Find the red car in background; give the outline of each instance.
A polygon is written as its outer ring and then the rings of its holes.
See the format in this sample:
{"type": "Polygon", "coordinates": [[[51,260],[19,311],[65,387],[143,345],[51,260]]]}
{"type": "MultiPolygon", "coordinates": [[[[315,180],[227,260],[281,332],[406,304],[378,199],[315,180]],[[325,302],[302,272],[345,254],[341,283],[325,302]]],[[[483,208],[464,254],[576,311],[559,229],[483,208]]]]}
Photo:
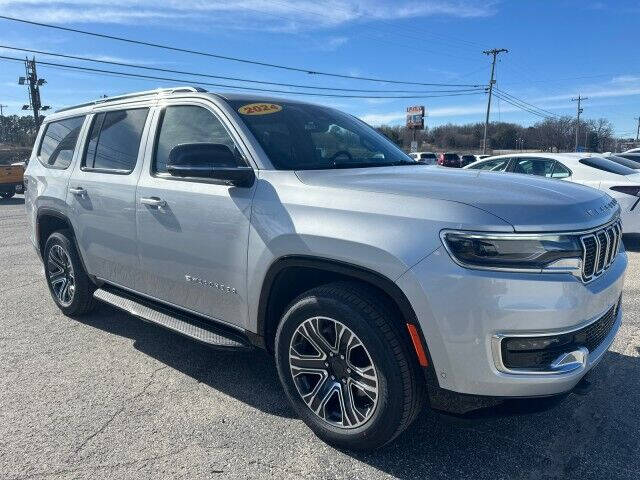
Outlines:
{"type": "Polygon", "coordinates": [[[456,153],[446,152],[448,153],[440,153],[438,157],[437,163],[442,166],[456,168],[461,168],[461,163],[460,156],[456,153]]]}

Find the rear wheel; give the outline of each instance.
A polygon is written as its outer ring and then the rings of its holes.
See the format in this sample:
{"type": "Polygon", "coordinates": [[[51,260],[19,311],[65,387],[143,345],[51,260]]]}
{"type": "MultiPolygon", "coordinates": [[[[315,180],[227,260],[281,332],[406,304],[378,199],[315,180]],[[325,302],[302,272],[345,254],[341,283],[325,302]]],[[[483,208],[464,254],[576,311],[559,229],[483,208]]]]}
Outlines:
{"type": "Polygon", "coordinates": [[[323,440],[338,447],[353,449],[373,449],[388,443],[408,427],[424,405],[424,384],[417,366],[408,349],[391,311],[365,286],[348,282],[337,282],[307,291],[293,302],[284,316],[276,332],[276,359],[279,375],[289,399],[304,422],[323,440]]]}
{"type": "Polygon", "coordinates": [[[50,235],[46,242],[44,251],[45,275],[50,292],[55,302],[62,312],[70,316],[81,315],[91,310],[94,304],[93,299],[94,286],[88,277],[81,262],[72,239],[70,231],[66,230],[61,230],[50,235]]]}

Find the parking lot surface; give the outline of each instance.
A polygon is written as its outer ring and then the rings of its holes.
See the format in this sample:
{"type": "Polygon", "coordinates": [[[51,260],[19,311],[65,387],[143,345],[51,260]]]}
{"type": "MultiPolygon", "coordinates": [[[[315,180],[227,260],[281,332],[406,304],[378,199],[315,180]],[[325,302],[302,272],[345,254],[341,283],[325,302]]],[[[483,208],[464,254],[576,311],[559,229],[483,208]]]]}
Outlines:
{"type": "MultiPolygon", "coordinates": [[[[23,196],[0,202],[0,441],[0,479],[137,478],[307,478],[320,479],[425,478],[472,479],[608,478],[640,479],[640,253],[631,251],[623,302],[624,322],[613,346],[589,377],[594,387],[585,395],[573,394],[557,400],[511,402],[458,417],[426,410],[410,429],[388,447],[369,453],[340,452],[319,441],[291,410],[279,384],[273,360],[263,352],[220,353],[103,305],[80,321],[63,316],[50,299],[39,261],[28,241],[23,196]]],[[[628,249],[640,251],[639,239],[624,238],[628,249]]]]}

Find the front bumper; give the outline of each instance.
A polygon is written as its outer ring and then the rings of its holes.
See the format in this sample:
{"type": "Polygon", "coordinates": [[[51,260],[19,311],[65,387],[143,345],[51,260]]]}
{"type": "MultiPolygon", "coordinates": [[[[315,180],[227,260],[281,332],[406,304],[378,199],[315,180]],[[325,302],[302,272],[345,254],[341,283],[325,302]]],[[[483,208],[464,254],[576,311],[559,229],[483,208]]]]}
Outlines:
{"type": "Polygon", "coordinates": [[[555,395],[571,390],[580,380],[602,357],[612,342],[620,326],[623,309],[617,309],[613,325],[598,346],[568,368],[550,372],[521,372],[505,369],[500,356],[499,340],[505,336],[519,336],[556,335],[576,330],[598,320],[618,302],[622,291],[627,260],[626,253],[622,249],[609,269],[594,281],[586,284],[569,274],[516,273],[465,269],[455,264],[441,247],[397,280],[412,304],[421,326],[440,387],[455,392],[474,395],[508,397],[529,397],[555,395]]]}

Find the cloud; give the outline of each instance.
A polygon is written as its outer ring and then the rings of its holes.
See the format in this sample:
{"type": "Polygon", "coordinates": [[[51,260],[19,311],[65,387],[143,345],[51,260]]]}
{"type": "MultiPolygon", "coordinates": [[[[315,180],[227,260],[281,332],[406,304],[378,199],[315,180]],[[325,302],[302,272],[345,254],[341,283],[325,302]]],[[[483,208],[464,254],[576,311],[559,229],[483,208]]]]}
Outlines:
{"type": "Polygon", "coordinates": [[[495,14],[496,1],[464,0],[434,0],[428,1],[400,0],[327,0],[320,2],[313,0],[220,0],[216,1],[196,0],[167,0],[163,2],[152,0],[113,0],[109,1],[89,0],[68,0],[60,2],[48,2],[41,0],[0,0],[0,13],[7,15],[27,18],[37,21],[62,24],[77,23],[137,24],[148,23],[197,27],[215,25],[230,28],[256,29],[271,31],[295,31],[335,27],[350,23],[437,16],[464,18],[486,17],[495,14]]]}

